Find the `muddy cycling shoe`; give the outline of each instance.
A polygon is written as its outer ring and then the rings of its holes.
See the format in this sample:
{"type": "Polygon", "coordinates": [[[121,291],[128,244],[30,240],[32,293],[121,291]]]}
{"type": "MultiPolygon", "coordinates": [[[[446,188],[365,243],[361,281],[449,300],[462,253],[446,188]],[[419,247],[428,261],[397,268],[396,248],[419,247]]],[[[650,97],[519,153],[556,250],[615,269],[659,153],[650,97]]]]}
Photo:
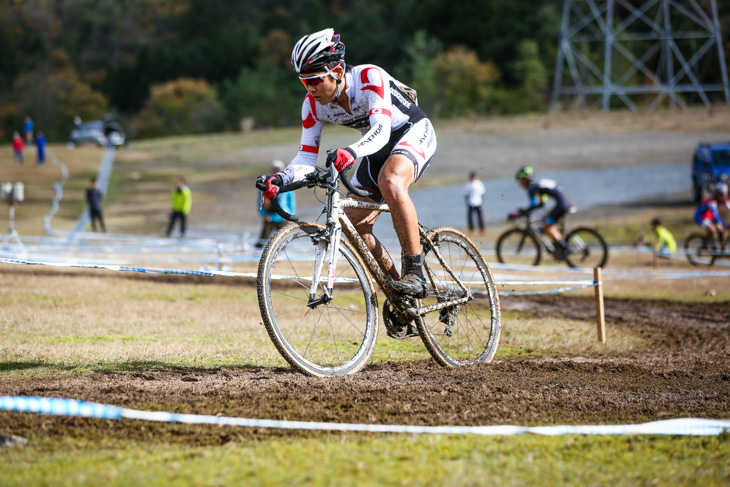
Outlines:
{"type": "Polygon", "coordinates": [[[425,279],[413,273],[410,273],[403,276],[400,280],[396,281],[389,277],[386,282],[386,284],[391,290],[401,294],[416,298],[422,298],[426,296],[428,291],[425,279]]]}
{"type": "Polygon", "coordinates": [[[565,259],[568,253],[568,249],[567,246],[564,246],[560,244],[556,244],[553,254],[556,260],[561,261],[565,259]]]}
{"type": "Polygon", "coordinates": [[[387,334],[389,337],[397,339],[404,339],[414,337],[418,335],[417,329],[412,319],[407,318],[394,311],[389,301],[385,300],[383,307],[383,321],[385,325],[387,334]]]}

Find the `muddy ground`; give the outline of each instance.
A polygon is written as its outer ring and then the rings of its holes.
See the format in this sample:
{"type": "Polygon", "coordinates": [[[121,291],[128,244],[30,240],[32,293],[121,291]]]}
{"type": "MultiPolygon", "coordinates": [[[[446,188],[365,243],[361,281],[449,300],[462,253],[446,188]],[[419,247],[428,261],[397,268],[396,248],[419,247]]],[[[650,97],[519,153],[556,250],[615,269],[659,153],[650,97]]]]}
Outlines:
{"type": "MultiPolygon", "coordinates": [[[[730,418],[730,303],[705,304],[623,299],[606,299],[606,318],[613,328],[626,327],[652,345],[639,351],[616,353],[602,350],[591,355],[501,359],[486,365],[444,370],[431,361],[371,365],[354,376],[325,379],[307,377],[286,368],[254,368],[172,369],[150,372],[100,373],[64,379],[0,383],[0,395],[30,395],[73,398],[141,409],[160,408],[167,411],[270,419],[432,425],[454,424],[475,425],[517,424],[528,425],[641,422],[678,417],[730,418]]],[[[313,433],[95,420],[6,413],[0,413],[0,431],[31,438],[48,435],[71,436],[91,439],[114,438],[197,445],[213,445],[243,438],[317,434],[313,433]]],[[[503,309],[526,313],[580,319],[596,316],[593,298],[551,296],[547,297],[503,297],[503,309]]]]}

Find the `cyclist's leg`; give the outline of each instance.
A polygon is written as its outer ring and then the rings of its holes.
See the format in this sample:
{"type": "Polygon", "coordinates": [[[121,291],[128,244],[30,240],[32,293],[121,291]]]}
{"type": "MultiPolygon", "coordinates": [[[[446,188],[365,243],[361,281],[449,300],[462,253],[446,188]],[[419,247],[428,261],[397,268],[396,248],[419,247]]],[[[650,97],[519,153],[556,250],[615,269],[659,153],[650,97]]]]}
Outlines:
{"type": "Polygon", "coordinates": [[[726,229],[724,225],[719,220],[716,224],[717,228],[717,232],[719,244],[721,249],[724,247],[725,243],[725,237],[726,229]]]}
{"type": "Polygon", "coordinates": [[[417,213],[408,191],[410,186],[418,180],[433,159],[437,146],[436,135],[429,119],[422,119],[401,136],[395,145],[378,176],[378,186],[383,197],[390,206],[395,230],[399,238],[403,252],[403,263],[400,281],[392,283],[393,288],[405,294],[417,297],[425,295],[426,285],[422,269],[422,254],[417,213]]]}
{"type": "Polygon", "coordinates": [[[564,237],[561,233],[556,224],[567,213],[567,209],[557,204],[549,213],[546,217],[544,223],[544,230],[553,240],[557,244],[562,245],[564,249],[566,247],[564,237]]]}
{"type": "Polygon", "coordinates": [[[707,243],[712,242],[715,238],[717,232],[715,224],[710,218],[706,218],[701,221],[700,226],[705,229],[707,243]]]}
{"type": "Polygon", "coordinates": [[[395,230],[400,242],[404,255],[413,256],[421,253],[420,237],[418,229],[418,221],[416,209],[411,199],[408,191],[415,178],[414,164],[404,155],[394,154],[389,157],[378,176],[378,185],[383,196],[390,209],[395,230]]]}

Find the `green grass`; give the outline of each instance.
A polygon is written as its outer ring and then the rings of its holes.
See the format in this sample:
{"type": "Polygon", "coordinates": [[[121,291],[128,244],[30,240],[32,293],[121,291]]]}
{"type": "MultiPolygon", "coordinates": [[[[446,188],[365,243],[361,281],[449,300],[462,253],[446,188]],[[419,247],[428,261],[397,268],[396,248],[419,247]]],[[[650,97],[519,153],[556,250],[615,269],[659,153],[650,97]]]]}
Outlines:
{"type": "Polygon", "coordinates": [[[39,437],[26,448],[8,449],[0,453],[3,464],[2,486],[63,485],[153,486],[158,485],[315,485],[359,486],[366,485],[439,485],[462,486],[484,485],[515,486],[553,485],[579,486],[592,485],[687,485],[720,486],[730,482],[730,435],[704,438],[692,437],[630,436],[591,437],[575,436],[546,437],[527,435],[514,437],[370,435],[366,434],[313,434],[314,438],[262,440],[234,440],[221,446],[199,447],[194,448],[112,440],[100,443],[78,438],[39,437]]]}

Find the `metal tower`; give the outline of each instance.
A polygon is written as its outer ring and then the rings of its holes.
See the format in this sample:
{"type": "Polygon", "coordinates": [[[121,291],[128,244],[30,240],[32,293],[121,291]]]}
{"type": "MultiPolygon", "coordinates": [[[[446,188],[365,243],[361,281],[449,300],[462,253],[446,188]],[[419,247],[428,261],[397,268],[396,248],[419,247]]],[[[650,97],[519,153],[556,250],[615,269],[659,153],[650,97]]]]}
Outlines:
{"type": "Polygon", "coordinates": [[[583,107],[591,105],[608,110],[620,102],[635,111],[638,105],[646,104],[653,109],[665,102],[672,106],[678,105],[684,107],[698,100],[710,107],[712,99],[730,104],[730,90],[720,30],[716,0],[565,0],[552,97],[553,107],[557,107],[568,96],[583,107]]]}

